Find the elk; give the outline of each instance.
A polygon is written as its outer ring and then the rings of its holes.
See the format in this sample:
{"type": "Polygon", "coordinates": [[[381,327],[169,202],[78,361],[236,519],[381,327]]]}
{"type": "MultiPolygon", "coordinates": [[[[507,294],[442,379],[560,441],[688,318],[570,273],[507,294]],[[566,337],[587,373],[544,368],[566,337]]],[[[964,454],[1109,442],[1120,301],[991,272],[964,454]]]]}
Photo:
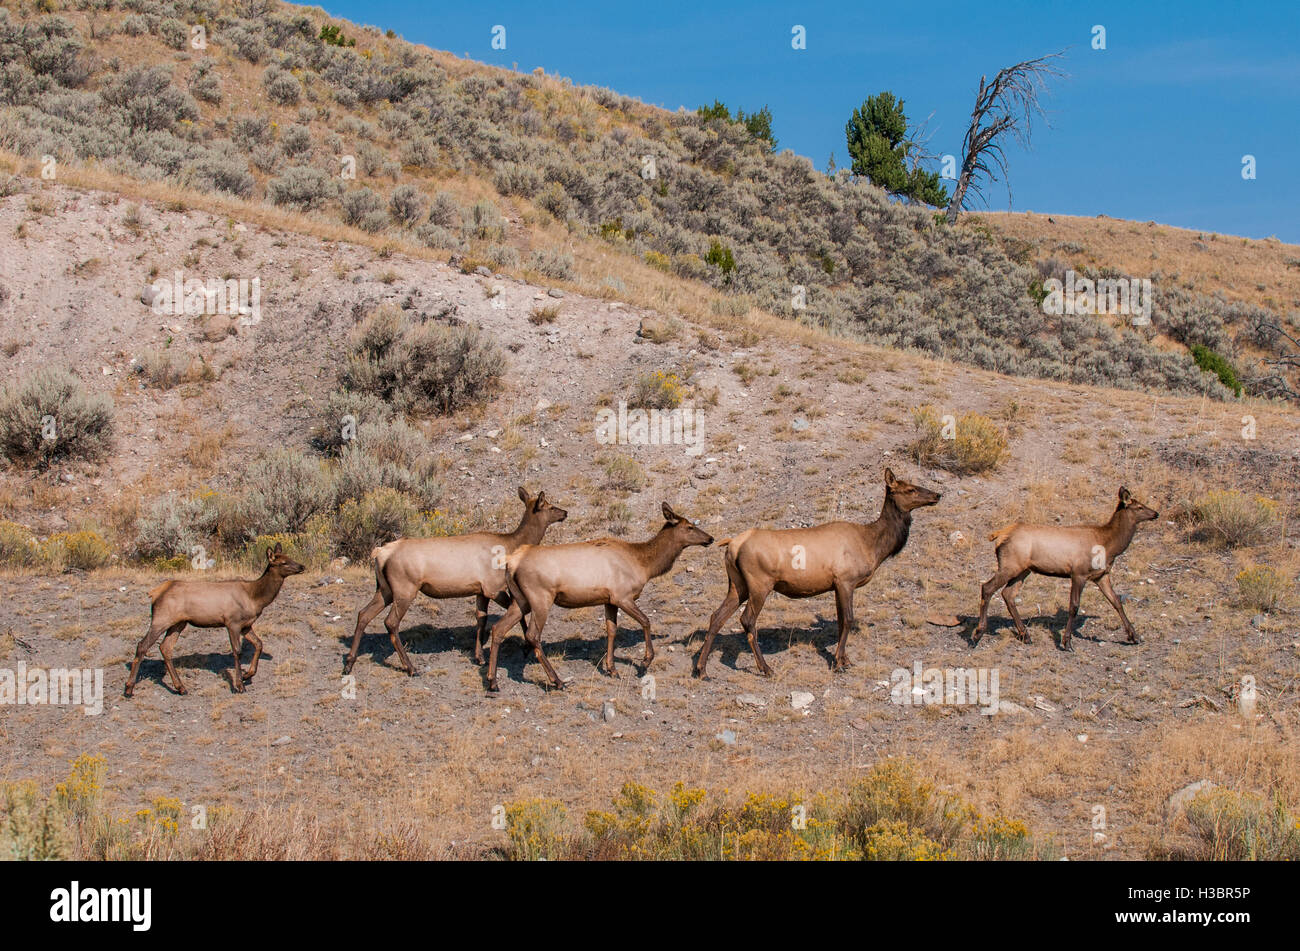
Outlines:
{"type": "Polygon", "coordinates": [[[262,575],[255,580],[187,581],[168,580],[150,591],[151,619],[149,630],[139,643],[124,691],[124,698],[132,698],[140,665],[147,652],[161,636],[160,652],[176,693],[182,695],[188,693],[173,664],[172,650],[181,631],[188,625],[203,628],[225,627],[229,634],[233,660],[232,685],[235,692],[242,693],[255,675],[264,644],[252,631],[252,626],[279,593],[285,577],[304,572],[304,566],[284,555],[280,544],[266,550],[267,565],[262,575]],[[240,653],[244,637],[253,644],[254,653],[247,671],[241,671],[240,653]]]}
{"type": "Polygon", "coordinates": [[[1124,486],[1119,488],[1117,507],[1108,522],[1102,525],[1057,526],[1014,523],[990,534],[987,539],[994,541],[998,565],[996,574],[982,585],[979,618],[971,640],[972,648],[978,644],[986,629],[988,605],[992,596],[1000,589],[1016,629],[1018,639],[1028,644],[1030,637],[1015,606],[1016,596],[1025,578],[1031,573],[1071,579],[1069,614],[1060,644],[1060,650],[1074,651],[1071,642],[1082,591],[1088,581],[1094,582],[1119,615],[1130,644],[1141,642],[1112,586],[1110,572],[1114,562],[1129,546],[1139,523],[1156,519],[1159,514],[1135,499],[1124,486]]]}
{"type": "Polygon", "coordinates": [[[838,672],[851,666],[845,650],[848,633],[855,625],[853,602],[855,590],[867,584],[882,563],[902,550],[908,539],[913,509],[938,503],[941,494],[898,479],[890,468],[884,469],[885,497],[879,517],[871,523],[836,522],[805,528],[781,530],[751,529],[725,541],[724,565],[729,579],[725,599],[711,617],[705,640],[694,667],[694,676],[703,677],[715,636],[742,603],[746,606],[740,620],[761,675],[770,677],[772,673],[760,650],[757,634],[757,619],[768,596],[774,591],[796,600],[835,592],[839,636],[834,667],[838,672]]]}
{"type": "Polygon", "coordinates": [[[642,666],[647,669],[655,657],[649,619],[635,602],[649,580],[667,573],[687,546],[710,546],[714,538],[662,502],[665,523],[655,536],[639,544],[610,538],[553,546],[522,546],[507,558],[506,583],[512,602],[506,614],[493,626],[487,680],[488,690],[497,691],[496,673],[499,644],[516,623],[522,624],[524,636],[556,689],[565,686],[543,653],[541,636],[549,610],[555,603],[568,609],[604,605],[607,644],[602,669],[613,678],[619,676],[614,663],[614,646],[619,608],[632,617],[643,629],[646,646],[642,666]]]}
{"type": "Polygon", "coordinates": [[[479,533],[439,538],[399,539],[372,550],[377,591],[359,613],[350,651],[344,663],[343,674],[351,673],[365,628],[386,605],[393,604],[384,625],[408,675],[417,673],[403,646],[399,634],[400,622],[418,592],[439,600],[473,595],[476,599],[475,662],[483,663],[482,647],[489,599],[508,609],[511,603],[506,591],[505,566],[507,556],[523,545],[537,545],[550,525],[565,519],[568,512],[547,502],[544,491],[532,497],[520,486],[517,493],[525,508],[517,528],[512,533],[479,533]]]}

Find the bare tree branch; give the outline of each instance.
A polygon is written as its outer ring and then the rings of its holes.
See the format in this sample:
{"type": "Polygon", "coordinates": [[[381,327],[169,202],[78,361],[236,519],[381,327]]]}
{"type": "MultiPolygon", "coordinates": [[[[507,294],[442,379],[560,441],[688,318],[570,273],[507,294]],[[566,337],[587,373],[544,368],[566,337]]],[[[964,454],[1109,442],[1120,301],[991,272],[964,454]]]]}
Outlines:
{"type": "Polygon", "coordinates": [[[1046,115],[1040,101],[1048,79],[1066,76],[1052,61],[1064,55],[1062,51],[1018,63],[999,71],[990,83],[982,76],[967,132],[964,137],[962,160],[956,187],[947,209],[947,221],[954,224],[960,212],[968,207],[968,196],[984,200],[983,184],[1001,180],[1007,183],[1009,201],[1011,196],[1007,158],[1002,145],[1003,136],[1009,132],[1025,148],[1030,147],[1033,120],[1036,114],[1046,124],[1046,115]]]}

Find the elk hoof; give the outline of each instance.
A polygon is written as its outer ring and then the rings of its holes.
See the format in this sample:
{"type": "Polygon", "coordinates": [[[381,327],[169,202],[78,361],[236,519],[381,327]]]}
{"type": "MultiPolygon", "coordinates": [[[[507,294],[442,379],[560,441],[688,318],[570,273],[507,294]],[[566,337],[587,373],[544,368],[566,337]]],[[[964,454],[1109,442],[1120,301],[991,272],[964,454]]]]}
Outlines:
{"type": "Polygon", "coordinates": [[[759,673],[764,677],[768,678],[772,677],[772,672],[770,668],[766,664],[759,669],[759,673]]]}
{"type": "Polygon", "coordinates": [[[615,679],[621,679],[621,676],[617,669],[611,665],[608,669],[602,666],[602,671],[608,676],[615,679]]]}
{"type": "Polygon", "coordinates": [[[127,699],[131,699],[133,697],[134,689],[133,685],[129,684],[125,686],[123,693],[123,697],[127,699]]]}
{"type": "Polygon", "coordinates": [[[494,693],[499,692],[499,687],[495,679],[490,679],[487,684],[487,690],[494,693]]]}
{"type": "Polygon", "coordinates": [[[1028,644],[1032,642],[1032,638],[1028,632],[1023,634],[1017,633],[1016,637],[1021,643],[1028,644]]]}
{"type": "Polygon", "coordinates": [[[344,676],[351,674],[354,663],[354,659],[347,659],[344,663],[342,672],[344,676]]]}
{"type": "Polygon", "coordinates": [[[235,684],[233,688],[234,692],[241,694],[245,692],[245,686],[241,683],[237,683],[239,684],[235,684]]]}
{"type": "Polygon", "coordinates": [[[1071,641],[1067,640],[1062,642],[1060,650],[1073,653],[1076,651],[1075,650],[1071,641]]]}
{"type": "Polygon", "coordinates": [[[705,669],[697,665],[692,668],[692,677],[698,679],[707,679],[705,669]]]}
{"type": "Polygon", "coordinates": [[[1134,645],[1143,643],[1143,639],[1135,632],[1129,635],[1128,642],[1130,644],[1134,644],[1134,645]]]}

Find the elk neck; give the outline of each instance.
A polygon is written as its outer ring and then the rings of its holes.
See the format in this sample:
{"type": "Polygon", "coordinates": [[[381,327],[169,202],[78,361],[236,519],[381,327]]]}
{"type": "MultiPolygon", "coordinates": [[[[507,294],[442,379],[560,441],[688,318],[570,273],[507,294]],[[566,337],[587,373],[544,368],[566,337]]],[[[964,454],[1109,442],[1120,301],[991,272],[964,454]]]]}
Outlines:
{"type": "Polygon", "coordinates": [[[887,492],[878,518],[869,527],[878,532],[880,550],[878,554],[881,561],[897,554],[905,545],[908,539],[912,518],[911,513],[903,511],[897,504],[892,494],[887,492]]]}
{"type": "Polygon", "coordinates": [[[277,597],[284,580],[284,576],[272,571],[269,564],[266,569],[260,577],[251,582],[245,582],[249,595],[262,610],[277,597]]]}
{"type": "Polygon", "coordinates": [[[534,512],[530,507],[523,515],[519,524],[514,531],[505,536],[509,543],[509,547],[511,551],[523,545],[536,545],[540,543],[545,533],[547,525],[541,512],[534,512]]]}
{"type": "Polygon", "coordinates": [[[1113,558],[1127,549],[1135,533],[1138,520],[1131,514],[1131,510],[1124,507],[1117,507],[1110,519],[1100,530],[1104,544],[1109,556],[1113,558]]]}
{"type": "Polygon", "coordinates": [[[652,538],[646,541],[629,545],[638,563],[644,568],[647,578],[653,578],[665,574],[672,566],[685,547],[681,540],[673,538],[672,528],[664,527],[652,538]]]}

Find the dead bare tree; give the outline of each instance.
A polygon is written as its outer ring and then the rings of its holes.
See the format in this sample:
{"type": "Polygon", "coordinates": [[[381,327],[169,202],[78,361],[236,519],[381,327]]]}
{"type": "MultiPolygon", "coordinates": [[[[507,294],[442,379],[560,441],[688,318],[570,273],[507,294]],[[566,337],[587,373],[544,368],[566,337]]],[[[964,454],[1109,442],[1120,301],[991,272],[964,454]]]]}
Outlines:
{"type": "Polygon", "coordinates": [[[1029,147],[1033,116],[1046,117],[1039,100],[1048,79],[1066,75],[1050,61],[1064,55],[1062,51],[1015,64],[999,71],[990,84],[982,75],[969,126],[964,138],[962,160],[955,189],[947,208],[947,221],[952,224],[966,207],[967,193],[983,197],[981,177],[989,182],[998,181],[999,173],[1010,189],[1006,155],[1002,145],[1004,135],[1009,132],[1024,147],[1029,147]]]}
{"type": "Polygon", "coordinates": [[[1266,397],[1282,397],[1293,401],[1300,400],[1300,392],[1293,384],[1292,376],[1300,369],[1300,338],[1283,327],[1281,322],[1270,317],[1261,316],[1256,318],[1252,330],[1255,341],[1262,346],[1271,346],[1274,350],[1274,356],[1262,358],[1259,363],[1262,367],[1271,368],[1272,372],[1265,371],[1260,375],[1244,381],[1251,395],[1266,397]]]}

